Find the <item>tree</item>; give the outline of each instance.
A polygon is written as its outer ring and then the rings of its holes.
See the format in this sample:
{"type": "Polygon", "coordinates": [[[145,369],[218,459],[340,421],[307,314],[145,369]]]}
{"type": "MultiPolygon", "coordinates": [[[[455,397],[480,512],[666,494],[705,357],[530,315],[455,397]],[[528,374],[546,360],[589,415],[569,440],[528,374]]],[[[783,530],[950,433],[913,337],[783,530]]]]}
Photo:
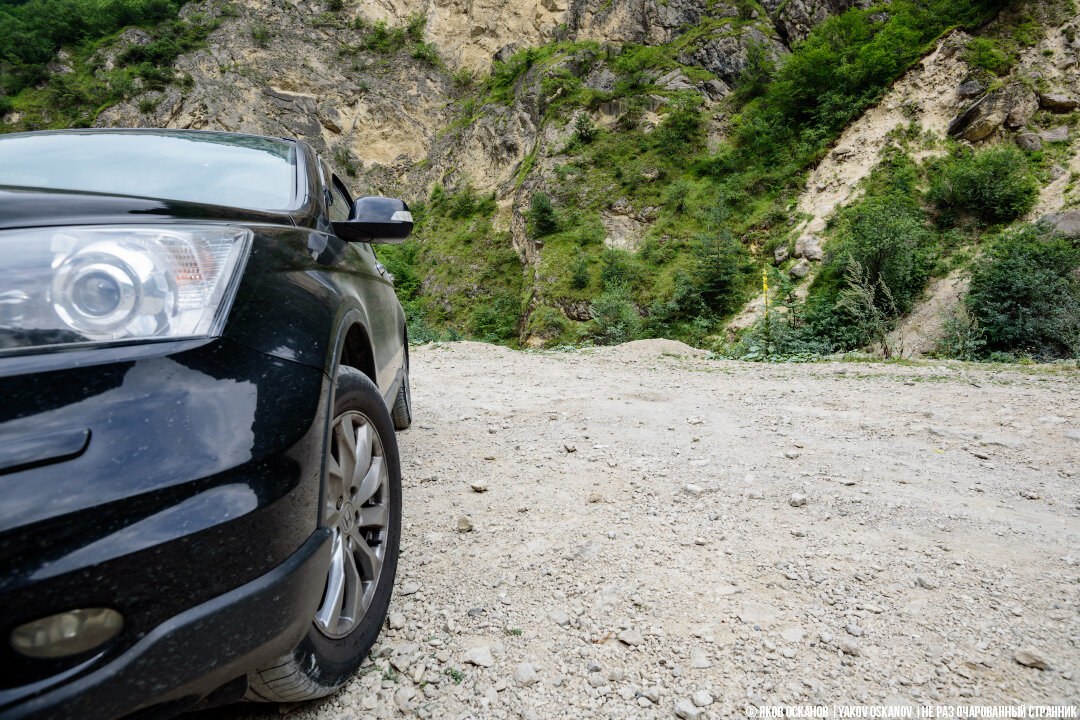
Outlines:
{"type": "Polygon", "coordinates": [[[558,231],[558,218],[549,196],[541,191],[532,195],[529,214],[535,234],[539,237],[549,235],[558,231]]]}

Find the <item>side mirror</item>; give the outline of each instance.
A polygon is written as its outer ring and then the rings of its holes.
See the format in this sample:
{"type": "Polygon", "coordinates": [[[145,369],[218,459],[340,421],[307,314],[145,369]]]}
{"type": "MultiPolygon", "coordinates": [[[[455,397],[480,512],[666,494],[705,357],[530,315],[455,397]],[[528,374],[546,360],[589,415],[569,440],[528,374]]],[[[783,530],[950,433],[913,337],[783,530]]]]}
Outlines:
{"type": "Polygon", "coordinates": [[[406,203],[397,199],[382,197],[364,197],[357,199],[354,203],[349,220],[332,222],[335,233],[340,239],[350,242],[365,242],[377,244],[388,244],[399,243],[408,237],[413,227],[413,219],[406,203]]]}

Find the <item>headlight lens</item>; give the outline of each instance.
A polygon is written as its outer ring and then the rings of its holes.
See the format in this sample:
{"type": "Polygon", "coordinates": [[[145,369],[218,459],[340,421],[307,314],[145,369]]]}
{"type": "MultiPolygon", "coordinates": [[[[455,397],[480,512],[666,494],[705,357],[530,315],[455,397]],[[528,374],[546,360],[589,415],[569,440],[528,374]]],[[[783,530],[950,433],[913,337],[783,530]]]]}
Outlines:
{"type": "Polygon", "coordinates": [[[238,227],[165,225],[161,226],[100,226],[45,228],[0,232],[0,353],[59,345],[185,338],[213,336],[220,332],[232,301],[239,274],[251,244],[252,231],[238,227]]]}

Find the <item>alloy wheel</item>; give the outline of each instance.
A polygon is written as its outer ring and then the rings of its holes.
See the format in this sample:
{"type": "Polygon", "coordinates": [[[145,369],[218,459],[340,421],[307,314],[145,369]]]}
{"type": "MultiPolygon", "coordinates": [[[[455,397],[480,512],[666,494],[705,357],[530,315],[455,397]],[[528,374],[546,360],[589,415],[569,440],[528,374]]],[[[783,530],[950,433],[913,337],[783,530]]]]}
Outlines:
{"type": "Polygon", "coordinates": [[[323,599],[315,617],[315,625],[322,634],[333,639],[345,637],[356,628],[370,605],[381,575],[390,514],[389,476],[382,442],[374,426],[365,414],[355,411],[348,411],[338,416],[333,423],[330,452],[327,464],[327,482],[324,504],[324,524],[332,530],[332,555],[323,599]]]}

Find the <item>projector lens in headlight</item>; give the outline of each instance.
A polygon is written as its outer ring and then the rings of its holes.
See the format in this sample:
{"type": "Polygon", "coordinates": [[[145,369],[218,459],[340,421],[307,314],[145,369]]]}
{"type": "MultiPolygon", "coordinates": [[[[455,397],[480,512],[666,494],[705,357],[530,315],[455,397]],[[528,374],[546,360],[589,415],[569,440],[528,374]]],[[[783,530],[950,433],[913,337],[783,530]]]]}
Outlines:
{"type": "Polygon", "coordinates": [[[0,330],[0,352],[75,343],[92,343],[213,336],[221,330],[251,239],[250,229],[218,226],[162,226],[67,227],[0,232],[0,330]]]}

